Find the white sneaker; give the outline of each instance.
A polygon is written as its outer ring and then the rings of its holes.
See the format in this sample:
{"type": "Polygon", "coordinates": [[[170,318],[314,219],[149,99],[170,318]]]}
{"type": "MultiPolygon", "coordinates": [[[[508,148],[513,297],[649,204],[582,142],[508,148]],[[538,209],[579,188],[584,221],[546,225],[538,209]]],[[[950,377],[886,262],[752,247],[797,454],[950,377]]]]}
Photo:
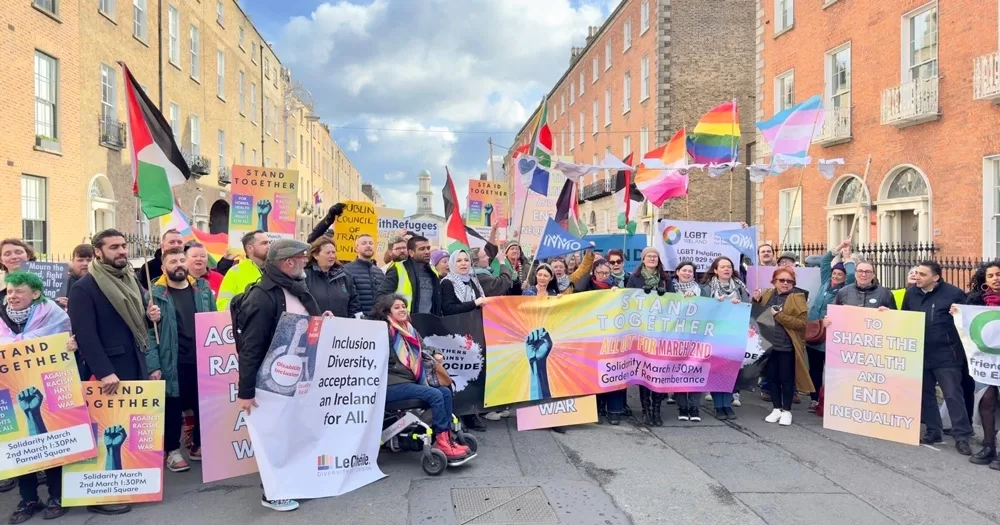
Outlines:
{"type": "Polygon", "coordinates": [[[503,418],[507,418],[511,417],[511,412],[509,409],[505,409],[501,411],[500,412],[500,416],[503,418]]]}
{"type": "Polygon", "coordinates": [[[484,415],[484,418],[490,421],[500,421],[502,417],[500,413],[495,411],[491,411],[484,415]]]}
{"type": "Polygon", "coordinates": [[[765,417],[765,422],[772,423],[777,423],[782,416],[782,410],[775,408],[769,415],[765,417]]]}
{"type": "Polygon", "coordinates": [[[294,500],[268,500],[262,497],[261,502],[262,506],[269,508],[276,511],[283,512],[293,511],[299,508],[299,503],[294,500]]]}
{"type": "Polygon", "coordinates": [[[708,401],[712,401],[713,399],[711,394],[710,393],[705,395],[704,400],[708,401]]]}
{"type": "Polygon", "coordinates": [[[792,413],[789,411],[781,411],[779,425],[786,426],[790,426],[792,423],[792,413]]]}
{"type": "Polygon", "coordinates": [[[732,406],[736,407],[740,407],[742,406],[740,393],[734,393],[733,396],[732,406]]]}

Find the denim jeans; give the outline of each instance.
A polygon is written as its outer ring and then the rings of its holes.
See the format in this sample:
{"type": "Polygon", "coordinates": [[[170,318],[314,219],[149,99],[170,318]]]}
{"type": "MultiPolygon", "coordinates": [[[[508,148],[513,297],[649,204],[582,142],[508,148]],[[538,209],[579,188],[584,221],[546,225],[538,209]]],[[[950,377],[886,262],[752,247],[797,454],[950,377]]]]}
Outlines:
{"type": "Polygon", "coordinates": [[[402,383],[388,386],[386,390],[386,404],[406,400],[420,400],[428,404],[432,412],[432,427],[435,432],[450,431],[452,419],[452,393],[449,387],[434,387],[413,383],[402,383]]]}
{"type": "Polygon", "coordinates": [[[726,408],[732,408],[733,398],[733,392],[712,392],[713,405],[715,409],[726,408]]]}
{"type": "MultiPolygon", "coordinates": [[[[17,477],[21,500],[26,502],[37,501],[41,501],[38,492],[38,484],[37,471],[17,477]]],[[[62,467],[60,466],[45,470],[49,496],[50,498],[61,499],[62,491],[62,467]]]]}
{"type": "Polygon", "coordinates": [[[610,414],[621,414],[623,411],[627,393],[627,390],[623,389],[621,390],[597,394],[598,402],[606,407],[607,412],[610,414]]]}

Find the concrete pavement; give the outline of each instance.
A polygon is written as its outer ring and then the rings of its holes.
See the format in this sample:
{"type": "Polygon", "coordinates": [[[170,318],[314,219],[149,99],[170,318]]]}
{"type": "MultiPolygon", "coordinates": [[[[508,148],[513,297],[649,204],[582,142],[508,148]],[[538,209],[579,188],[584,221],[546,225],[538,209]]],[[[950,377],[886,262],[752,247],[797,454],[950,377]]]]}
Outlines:
{"type": "MultiPolygon", "coordinates": [[[[649,430],[629,421],[618,427],[591,425],[569,428],[565,435],[544,431],[517,432],[514,419],[489,424],[489,432],[477,434],[481,444],[477,460],[432,479],[421,471],[418,454],[381,454],[379,462],[387,478],[342,497],[302,502],[299,511],[281,514],[260,507],[257,477],[251,476],[202,485],[196,463],[189,473],[166,473],[164,503],[137,505],[130,514],[118,517],[98,516],[77,508],[54,524],[163,524],[185,519],[215,525],[346,523],[357,525],[544,523],[658,524],[677,523],[720,524],[948,524],[979,525],[1000,523],[1000,472],[973,465],[955,452],[952,443],[937,447],[911,447],[822,429],[821,420],[796,404],[794,425],[785,428],[762,421],[770,409],[753,394],[747,393],[737,421],[719,422],[704,405],[702,423],[677,422],[675,405],[664,405],[665,427],[649,430]]],[[[11,512],[17,501],[16,491],[0,496],[0,508],[11,512]]]]}

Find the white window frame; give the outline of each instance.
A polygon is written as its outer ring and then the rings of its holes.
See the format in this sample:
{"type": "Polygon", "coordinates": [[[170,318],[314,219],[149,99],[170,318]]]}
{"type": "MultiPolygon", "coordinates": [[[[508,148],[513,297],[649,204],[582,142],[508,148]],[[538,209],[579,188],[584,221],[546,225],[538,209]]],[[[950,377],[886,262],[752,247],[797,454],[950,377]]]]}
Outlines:
{"type": "Polygon", "coordinates": [[[263,128],[266,135],[271,135],[270,118],[271,114],[270,107],[271,102],[269,98],[264,97],[263,102],[263,128]]]}
{"type": "Polygon", "coordinates": [[[243,141],[240,144],[240,163],[241,165],[245,165],[246,161],[246,145],[243,141]]]}
{"type": "Polygon", "coordinates": [[[246,112],[246,98],[245,77],[245,73],[242,69],[238,73],[238,86],[239,108],[239,113],[244,116],[246,112]]]}
{"type": "Polygon", "coordinates": [[[624,135],[623,140],[622,159],[625,159],[632,152],[631,147],[631,139],[630,135],[624,135]]]}
{"type": "Polygon", "coordinates": [[[774,36],[776,37],[794,27],[794,0],[774,0],[774,36]],[[787,24],[784,16],[787,12],[787,24]]]}
{"type": "Polygon", "coordinates": [[[983,157],[983,256],[991,261],[1000,255],[999,243],[1000,237],[1000,155],[983,157]]]}
{"type": "Polygon", "coordinates": [[[640,7],[640,36],[644,34],[650,28],[649,13],[649,0],[642,0],[640,7]]]}
{"type": "Polygon", "coordinates": [[[649,150],[649,136],[648,134],[649,130],[649,126],[643,126],[640,130],[640,144],[639,155],[640,159],[644,157],[649,150]]]}
{"type": "Polygon", "coordinates": [[[632,44],[632,18],[628,17],[623,24],[623,53],[627,52],[631,48],[632,44]]]}
{"type": "Polygon", "coordinates": [[[828,51],[825,55],[825,102],[824,107],[829,109],[840,108],[850,108],[851,101],[852,65],[852,55],[851,42],[846,43],[828,51]],[[837,73],[837,64],[836,60],[837,56],[845,51],[848,53],[847,66],[847,72],[846,88],[839,91],[837,89],[837,82],[833,81],[837,73]]]}
{"type": "Polygon", "coordinates": [[[144,43],[146,43],[148,39],[148,9],[147,0],[133,0],[133,36],[144,43]]]}
{"type": "Polygon", "coordinates": [[[251,54],[250,52],[251,61],[253,64],[257,64],[257,45],[256,41],[252,41],[251,44],[251,54]]]}
{"type": "Polygon", "coordinates": [[[60,78],[59,67],[59,59],[36,49],[34,55],[34,83],[35,105],[34,124],[36,136],[43,136],[58,140],[60,135],[59,116],[59,92],[58,87],[60,78]],[[39,66],[44,63],[45,65],[44,71],[39,66]]]}
{"type": "Polygon", "coordinates": [[[245,46],[245,29],[242,25],[238,29],[238,47],[245,52],[246,51],[245,46]]]}
{"type": "Polygon", "coordinates": [[[610,126],[611,122],[612,93],[611,87],[607,87],[605,93],[605,118],[604,123],[605,127],[610,126]]]}
{"type": "Polygon", "coordinates": [[[103,15],[112,20],[116,19],[115,18],[116,10],[116,0],[99,0],[98,11],[103,15]]]}
{"type": "Polygon", "coordinates": [[[200,144],[200,118],[196,115],[193,114],[189,116],[190,134],[190,150],[191,155],[201,155],[200,144]]]}
{"type": "Polygon", "coordinates": [[[631,82],[630,71],[626,71],[623,77],[623,97],[622,101],[623,107],[622,113],[627,114],[631,109],[631,105],[630,101],[631,95],[631,82]]]}
{"type": "Polygon", "coordinates": [[[582,98],[585,92],[585,73],[584,71],[580,71],[579,76],[579,94],[582,98]]]}
{"type": "Polygon", "coordinates": [[[569,124],[569,141],[570,145],[569,147],[569,151],[574,151],[575,147],[575,123],[571,120],[569,124]]]}
{"type": "Polygon", "coordinates": [[[226,100],[225,95],[225,55],[224,50],[218,48],[217,53],[217,97],[224,101],[226,100]]]}
{"type": "Polygon", "coordinates": [[[940,61],[940,15],[937,1],[933,1],[903,15],[901,25],[901,79],[903,83],[916,79],[914,75],[923,66],[933,63],[933,74],[920,78],[935,78],[939,75],[940,61]],[[919,65],[913,65],[911,40],[913,35],[910,27],[913,19],[919,16],[926,14],[931,11],[937,12],[937,31],[935,35],[934,47],[935,51],[933,59],[924,61],[919,65]]]}
{"type": "Polygon", "coordinates": [[[570,104],[571,108],[572,106],[575,102],[576,97],[575,92],[575,85],[571,83],[570,84],[570,104]]]}
{"type": "Polygon", "coordinates": [[[40,253],[46,253],[49,238],[48,221],[48,182],[48,178],[27,174],[21,174],[21,192],[20,198],[22,222],[22,239],[40,253]],[[40,223],[41,239],[29,238],[25,230],[25,226],[28,221],[40,223]],[[35,243],[36,240],[40,241],[40,245],[35,243]],[[32,189],[35,191],[25,191],[32,189]],[[33,184],[34,188],[29,187],[33,184]]]}
{"type": "Polygon", "coordinates": [[[605,71],[609,71],[612,66],[612,42],[610,36],[605,45],[605,71]]]}
{"type": "Polygon", "coordinates": [[[218,145],[217,143],[218,151],[218,170],[226,166],[225,159],[225,131],[221,129],[218,129],[217,135],[218,145]]]}
{"type": "Polygon", "coordinates": [[[217,0],[216,13],[217,17],[216,18],[217,24],[225,28],[225,15],[223,1],[221,0],[217,0]]]}
{"type": "Polygon", "coordinates": [[[794,105],[795,95],[794,89],[795,83],[794,69],[790,69],[774,77],[774,115],[794,105]],[[786,87],[790,85],[790,93],[786,87]],[[785,83],[786,79],[791,83],[785,83]]]}
{"type": "Polygon", "coordinates": [[[180,106],[174,102],[170,102],[168,108],[168,117],[174,139],[176,144],[181,144],[180,106]]]}
{"type": "Polygon", "coordinates": [[[599,117],[600,111],[599,100],[595,99],[592,105],[593,114],[592,119],[592,134],[595,136],[599,133],[599,117]]]}
{"type": "Polygon", "coordinates": [[[256,85],[253,81],[250,84],[250,103],[251,121],[255,126],[258,122],[257,102],[256,89],[256,85]]]}
{"type": "Polygon", "coordinates": [[[106,119],[108,118],[117,120],[117,87],[116,72],[115,68],[103,63],[100,66],[101,88],[101,116],[106,119]]]}
{"type": "Polygon", "coordinates": [[[180,69],[180,43],[179,39],[180,19],[180,14],[178,9],[173,5],[168,5],[168,46],[169,50],[168,57],[169,62],[180,69]]]}
{"type": "Polygon", "coordinates": [[[579,134],[579,143],[582,145],[585,141],[585,111],[580,111],[579,129],[580,133],[579,134]]]}
{"type": "Polygon", "coordinates": [[[565,143],[566,143],[566,131],[562,131],[558,133],[560,137],[559,150],[559,156],[563,155],[567,151],[565,143]]]}
{"type": "Polygon", "coordinates": [[[787,245],[800,245],[802,242],[802,195],[798,188],[786,188],[779,191],[779,213],[778,217],[779,221],[779,239],[783,239],[787,245]],[[789,231],[786,236],[786,229],[789,231]],[[788,220],[791,215],[791,221],[788,220]]]}
{"type": "Polygon", "coordinates": [[[640,61],[640,75],[641,79],[640,92],[640,102],[643,102],[650,97],[649,88],[650,67],[649,66],[649,55],[643,56],[640,61]]]}
{"type": "Polygon", "coordinates": [[[596,53],[592,60],[592,84],[595,83],[599,80],[599,58],[596,53]]]}
{"type": "Polygon", "coordinates": [[[560,115],[564,115],[565,113],[566,100],[566,96],[564,92],[563,94],[560,95],[560,115]]]}
{"type": "Polygon", "coordinates": [[[198,26],[191,24],[189,32],[189,39],[190,51],[191,67],[190,78],[199,81],[200,75],[200,30],[198,26]]]}

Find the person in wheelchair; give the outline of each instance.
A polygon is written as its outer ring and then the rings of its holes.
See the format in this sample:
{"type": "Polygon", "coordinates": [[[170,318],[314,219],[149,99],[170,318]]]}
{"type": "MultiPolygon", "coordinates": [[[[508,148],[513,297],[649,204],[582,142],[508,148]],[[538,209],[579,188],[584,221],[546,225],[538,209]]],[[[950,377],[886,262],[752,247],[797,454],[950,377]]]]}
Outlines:
{"type": "MultiPolygon", "coordinates": [[[[368,319],[385,321],[388,326],[390,348],[386,404],[408,400],[419,400],[429,405],[433,416],[431,427],[435,434],[434,447],[442,451],[449,461],[461,460],[472,454],[469,448],[456,442],[452,428],[452,392],[449,387],[429,386],[427,376],[435,371],[429,366],[424,366],[426,351],[421,346],[421,338],[410,322],[407,300],[397,293],[379,297],[368,319]]],[[[442,356],[438,353],[430,359],[442,361],[442,356]]]]}

